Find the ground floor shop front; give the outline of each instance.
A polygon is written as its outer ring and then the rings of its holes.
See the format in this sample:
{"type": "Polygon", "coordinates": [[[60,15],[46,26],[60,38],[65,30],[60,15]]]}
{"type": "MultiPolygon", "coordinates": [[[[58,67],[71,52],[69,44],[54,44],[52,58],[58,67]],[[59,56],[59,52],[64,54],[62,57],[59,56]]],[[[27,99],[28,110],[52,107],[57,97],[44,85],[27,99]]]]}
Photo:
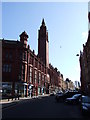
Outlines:
{"type": "Polygon", "coordinates": [[[2,96],[9,95],[10,97],[10,95],[14,96],[15,95],[19,95],[20,97],[24,97],[31,96],[29,97],[35,96],[47,94],[49,94],[49,87],[45,86],[41,86],[30,84],[24,83],[14,82],[16,83],[8,82],[2,82],[2,96]]]}

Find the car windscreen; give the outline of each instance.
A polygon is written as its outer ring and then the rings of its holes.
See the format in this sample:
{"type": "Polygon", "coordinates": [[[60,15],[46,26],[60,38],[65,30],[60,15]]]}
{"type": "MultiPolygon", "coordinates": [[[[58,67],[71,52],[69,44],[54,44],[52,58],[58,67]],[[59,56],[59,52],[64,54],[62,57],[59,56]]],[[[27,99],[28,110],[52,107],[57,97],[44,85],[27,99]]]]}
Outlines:
{"type": "Polygon", "coordinates": [[[81,94],[76,94],[71,97],[73,98],[77,98],[81,96],[81,94]]]}

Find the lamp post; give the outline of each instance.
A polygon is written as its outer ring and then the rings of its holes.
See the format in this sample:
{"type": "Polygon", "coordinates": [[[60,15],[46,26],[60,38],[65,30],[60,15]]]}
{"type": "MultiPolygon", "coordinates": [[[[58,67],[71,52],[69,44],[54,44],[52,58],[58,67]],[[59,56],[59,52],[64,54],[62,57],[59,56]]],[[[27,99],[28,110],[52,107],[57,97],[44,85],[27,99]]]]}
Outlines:
{"type": "MultiPolygon", "coordinates": [[[[82,53],[80,50],[80,54],[76,54],[77,57],[79,57],[80,66],[81,66],[80,57],[82,53]]],[[[80,83],[81,81],[81,72],[80,74],[80,83]]],[[[78,88],[81,89],[81,87],[78,88]]]]}
{"type": "Polygon", "coordinates": [[[79,54],[76,54],[76,56],[79,56],[79,54]]]}

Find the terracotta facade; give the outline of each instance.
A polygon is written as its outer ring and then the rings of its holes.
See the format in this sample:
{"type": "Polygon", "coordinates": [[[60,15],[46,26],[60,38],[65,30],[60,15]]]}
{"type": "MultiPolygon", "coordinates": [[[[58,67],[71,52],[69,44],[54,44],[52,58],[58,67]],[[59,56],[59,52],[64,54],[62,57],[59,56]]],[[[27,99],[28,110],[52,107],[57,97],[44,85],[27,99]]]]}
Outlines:
{"type": "Polygon", "coordinates": [[[43,94],[48,94],[53,91],[53,90],[58,89],[61,87],[60,84],[61,76],[59,71],[55,68],[53,66],[53,69],[49,63],[49,48],[48,33],[45,24],[44,20],[43,18],[42,24],[39,31],[38,40],[38,53],[36,56],[34,50],[32,51],[27,43],[29,37],[25,31],[20,34],[20,40],[15,41],[13,40],[8,40],[2,39],[2,88],[4,93],[11,94],[13,95],[18,94],[21,96],[35,96],[43,94]],[[51,89],[51,85],[52,87],[54,89],[51,89]]]}

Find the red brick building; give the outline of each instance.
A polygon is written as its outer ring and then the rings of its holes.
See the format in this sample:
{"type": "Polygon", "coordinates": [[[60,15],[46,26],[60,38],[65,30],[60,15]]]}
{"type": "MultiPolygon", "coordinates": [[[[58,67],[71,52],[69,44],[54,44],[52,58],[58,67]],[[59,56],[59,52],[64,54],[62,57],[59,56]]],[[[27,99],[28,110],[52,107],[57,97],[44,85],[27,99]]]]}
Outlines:
{"type": "Polygon", "coordinates": [[[49,47],[48,34],[47,29],[45,25],[44,19],[42,20],[42,24],[38,33],[38,55],[35,55],[34,50],[32,51],[27,43],[29,37],[25,31],[21,34],[20,35],[20,41],[8,40],[2,39],[2,87],[4,95],[6,93],[14,95],[14,94],[18,94],[21,96],[29,96],[33,95],[36,96],[42,94],[46,94],[50,93],[50,87],[53,86],[54,86],[53,88],[54,90],[59,87],[60,87],[60,80],[61,78],[60,73],[56,68],[52,68],[50,64],[49,63],[49,47]]]}
{"type": "MultiPolygon", "coordinates": [[[[81,52],[80,50],[80,56],[79,61],[80,59],[80,67],[81,69],[80,73],[81,87],[81,91],[85,94],[86,94],[90,95],[90,9],[88,9],[88,36],[87,41],[84,45],[83,43],[83,51],[81,52]]],[[[88,4],[88,8],[90,5],[90,1],[88,4]]]]}
{"type": "Polygon", "coordinates": [[[80,73],[81,77],[80,75],[81,85],[81,89],[83,93],[88,94],[90,95],[90,32],[89,30],[88,37],[87,41],[85,45],[83,43],[83,52],[80,52],[80,61],[81,75],[80,73]]]}

